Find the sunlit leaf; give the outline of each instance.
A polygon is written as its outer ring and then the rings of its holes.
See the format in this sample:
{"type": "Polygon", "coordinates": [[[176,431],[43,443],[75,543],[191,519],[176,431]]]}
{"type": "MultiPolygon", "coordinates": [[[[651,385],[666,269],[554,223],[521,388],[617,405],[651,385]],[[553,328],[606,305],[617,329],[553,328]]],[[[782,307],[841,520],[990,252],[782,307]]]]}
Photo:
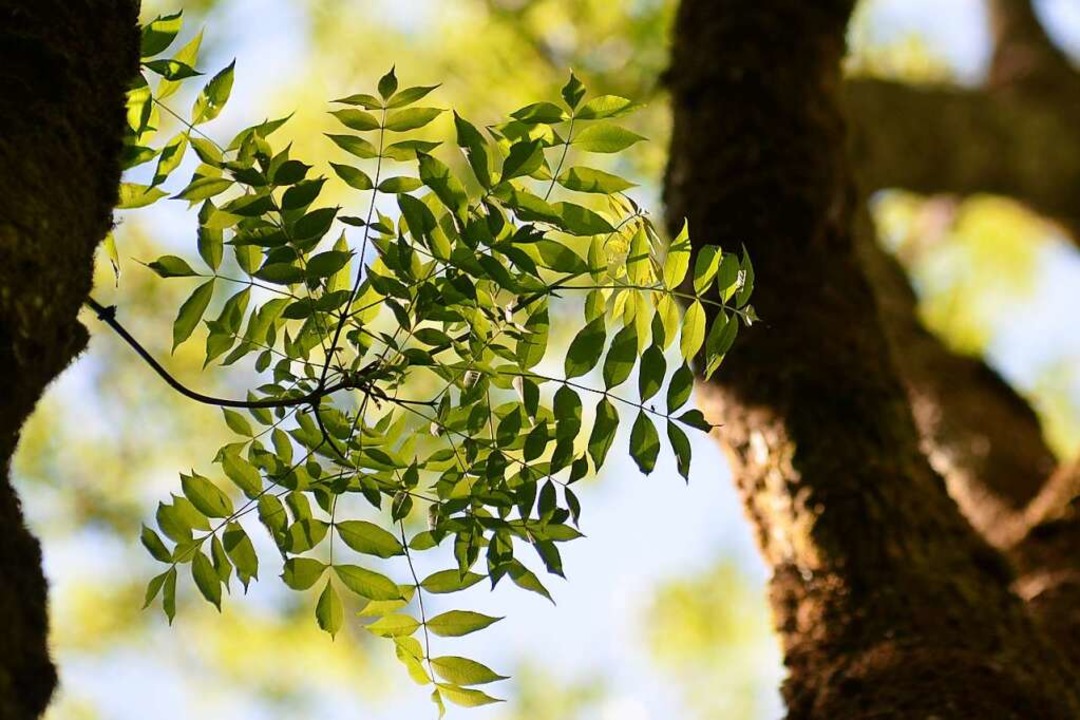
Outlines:
{"type": "Polygon", "coordinates": [[[328,581],[320,595],[316,608],[316,617],[319,627],[333,637],[340,631],[344,618],[344,611],[340,597],[332,583],[328,581]]]}
{"type": "Polygon", "coordinates": [[[431,658],[431,665],[435,672],[444,680],[455,685],[464,686],[483,684],[504,680],[508,677],[500,675],[481,663],[463,657],[453,656],[440,656],[431,658]]]}
{"type": "Polygon", "coordinates": [[[355,551],[383,558],[387,558],[403,554],[404,550],[400,542],[393,534],[373,523],[357,520],[350,520],[337,523],[335,527],[343,542],[355,551]]]}
{"type": "Polygon", "coordinates": [[[489,626],[502,619],[471,611],[452,610],[440,614],[428,620],[427,627],[433,633],[442,637],[453,637],[466,635],[489,626]]]}
{"type": "Polygon", "coordinates": [[[573,145],[580,150],[597,153],[614,153],[619,152],[646,138],[623,128],[609,123],[598,123],[588,127],[577,135],[573,140],[573,145]]]}

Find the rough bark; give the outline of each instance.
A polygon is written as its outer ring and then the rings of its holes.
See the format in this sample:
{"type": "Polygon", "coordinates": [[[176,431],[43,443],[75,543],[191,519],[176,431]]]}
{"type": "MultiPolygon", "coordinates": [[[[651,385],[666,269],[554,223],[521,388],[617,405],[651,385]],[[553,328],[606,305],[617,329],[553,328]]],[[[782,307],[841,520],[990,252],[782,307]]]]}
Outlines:
{"type": "Polygon", "coordinates": [[[1029,527],[1026,510],[1055,468],[1056,458],[1045,440],[1039,420],[1025,400],[981,359],[960,355],[949,350],[940,339],[923,326],[916,313],[916,298],[901,267],[878,243],[863,203],[857,221],[857,245],[862,265],[869,278],[880,309],[882,323],[907,392],[921,440],[922,449],[935,470],[945,478],[949,492],[973,526],[993,545],[1004,548],[1019,540],[1029,527]]]}
{"type": "Polygon", "coordinates": [[[857,254],[853,225],[855,195],[844,150],[840,68],[844,31],[852,2],[683,0],[677,18],[671,81],[675,122],[666,190],[671,221],[688,216],[697,243],[745,244],[754,259],[757,277],[756,306],[765,323],[748,330],[713,382],[702,388],[706,405],[724,425],[722,436],[766,561],[772,566],[771,598],[790,673],[784,691],[791,718],[976,717],[1075,717],[1080,713],[1075,678],[1030,621],[1021,602],[1008,592],[1009,575],[1002,562],[963,519],[921,452],[914,424],[880,321],[875,299],[857,254]]]}
{"type": "Polygon", "coordinates": [[[0,634],[0,718],[16,720],[39,717],[56,686],[56,672],[48,654],[46,587],[39,544],[25,526],[18,497],[10,484],[9,465],[22,425],[45,388],[84,347],[88,336],[75,317],[90,288],[93,252],[109,228],[117,195],[125,90],[138,69],[137,1],[113,2],[86,0],[0,0],[0,377],[4,385],[0,393],[0,529],[0,612],[5,628],[0,634]]]}

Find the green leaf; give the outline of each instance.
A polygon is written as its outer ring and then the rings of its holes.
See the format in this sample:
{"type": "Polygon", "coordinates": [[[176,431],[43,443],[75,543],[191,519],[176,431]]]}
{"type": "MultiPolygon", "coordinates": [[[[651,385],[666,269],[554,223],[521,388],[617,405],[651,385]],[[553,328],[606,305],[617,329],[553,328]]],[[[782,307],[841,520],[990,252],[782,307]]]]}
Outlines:
{"type": "Polygon", "coordinates": [[[363,171],[357,168],[347,165],[330,162],[330,164],[337,175],[349,185],[354,188],[361,191],[372,189],[373,183],[370,177],[363,171]]]}
{"type": "Polygon", "coordinates": [[[572,248],[561,242],[547,238],[543,238],[531,244],[539,255],[542,265],[558,272],[570,274],[584,274],[589,269],[587,264],[572,248]]]}
{"type": "Polygon", "coordinates": [[[283,572],[281,577],[287,586],[295,590],[306,590],[312,587],[322,575],[327,566],[323,563],[311,558],[298,557],[286,559],[283,572]]]}
{"type": "Polygon", "coordinates": [[[379,151],[377,147],[370,142],[362,138],[349,135],[326,134],[327,137],[342,149],[351,154],[362,159],[369,159],[379,157],[379,151]]]}
{"type": "Polygon", "coordinates": [[[229,582],[233,568],[232,564],[225,551],[219,536],[213,535],[211,542],[211,557],[213,566],[217,574],[219,581],[229,590],[229,582]]]}
{"type": "Polygon", "coordinates": [[[202,74],[189,65],[181,61],[174,59],[164,59],[160,60],[152,60],[144,63],[145,67],[166,80],[173,81],[177,81],[201,75],[202,74]]]}
{"type": "Polygon", "coordinates": [[[383,193],[392,194],[411,192],[419,188],[423,185],[418,179],[406,176],[397,176],[383,179],[378,186],[378,190],[383,193]]]}
{"type": "Polygon", "coordinates": [[[203,552],[196,550],[192,560],[191,572],[196,585],[203,597],[214,605],[220,612],[221,608],[221,585],[219,577],[210,560],[203,552]]]}
{"type": "Polygon", "coordinates": [[[696,300],[687,310],[683,318],[680,342],[680,346],[683,359],[688,362],[694,358],[704,342],[705,332],[705,312],[701,303],[696,300]]]}
{"type": "Polygon", "coordinates": [[[454,117],[457,144],[464,152],[479,184],[485,189],[489,189],[492,185],[487,148],[487,142],[475,127],[455,112],[454,117]]]}
{"type": "Polygon", "coordinates": [[[208,479],[197,474],[187,475],[181,474],[181,483],[184,494],[198,510],[208,517],[224,518],[233,514],[233,505],[230,498],[208,479]]]}
{"type": "Polygon", "coordinates": [[[588,442],[588,451],[597,470],[602,466],[615,437],[619,422],[619,418],[616,408],[605,396],[597,403],[594,422],[588,442]]]}
{"type": "Polygon", "coordinates": [[[399,637],[411,635],[420,627],[420,623],[414,618],[408,615],[400,613],[393,613],[385,615],[374,622],[366,625],[365,629],[376,635],[384,637],[399,637]]]}
{"type": "Polygon", "coordinates": [[[653,280],[653,273],[648,236],[643,225],[639,225],[631,238],[626,261],[627,276],[632,284],[643,286],[651,284],[653,280]]]}
{"type": "Polygon", "coordinates": [[[215,230],[200,226],[197,232],[197,240],[198,252],[206,264],[213,270],[217,270],[220,266],[223,256],[224,249],[223,234],[221,230],[215,230]]]}
{"type": "Polygon", "coordinates": [[[717,279],[717,287],[722,301],[726,302],[735,294],[738,289],[739,275],[739,262],[734,254],[724,254],[718,270],[717,279]]]}
{"type": "Polygon", "coordinates": [[[555,419],[555,436],[557,440],[574,442],[581,428],[582,404],[580,398],[572,388],[564,384],[556,392],[553,399],[552,408],[555,419]]]}
{"type": "Polygon", "coordinates": [[[253,545],[247,534],[238,523],[230,523],[226,528],[222,536],[222,541],[226,552],[236,568],[238,578],[246,590],[250,581],[258,577],[258,558],[253,545]]]}
{"type": "Polygon", "coordinates": [[[282,211],[297,210],[305,208],[313,202],[320,193],[326,179],[321,177],[317,179],[301,181],[286,190],[282,196],[281,205],[282,211]]]}
{"type": "Polygon", "coordinates": [[[327,278],[334,274],[348,263],[352,256],[351,251],[342,251],[330,250],[313,255],[308,261],[306,269],[306,274],[309,279],[316,278],[327,278]]]}
{"type": "Polygon", "coordinates": [[[345,586],[355,593],[371,600],[395,600],[401,598],[401,592],[397,584],[382,574],[353,565],[334,565],[334,570],[345,586]]]}
{"type": "Polygon", "coordinates": [[[356,105],[362,106],[369,110],[381,109],[384,105],[380,100],[369,94],[355,94],[346,97],[334,100],[332,102],[341,104],[356,105]]]}
{"type": "Polygon", "coordinates": [[[218,116],[226,103],[231,93],[234,78],[235,60],[214,76],[200,93],[195,102],[192,111],[192,124],[198,124],[212,120],[218,116]]]}
{"type": "Polygon", "coordinates": [[[215,280],[211,279],[200,285],[181,306],[173,325],[173,350],[189,338],[201,320],[212,298],[215,280]]]}
{"type": "Polygon", "coordinates": [[[395,92],[398,86],[398,81],[395,72],[395,67],[392,67],[386,74],[378,80],[377,90],[384,101],[389,99],[395,92]]]}
{"type": "Polygon", "coordinates": [[[351,109],[336,110],[330,113],[344,125],[349,128],[358,131],[368,131],[378,129],[380,126],[379,120],[371,113],[359,110],[351,109]]]}
{"type": "Polygon", "coordinates": [[[419,583],[423,589],[434,594],[439,594],[455,592],[468,588],[482,580],[483,576],[472,572],[460,573],[456,568],[434,572],[419,583]]]}
{"type": "Polygon", "coordinates": [[[233,180],[225,178],[205,177],[195,177],[181,192],[173,196],[173,199],[182,199],[193,203],[213,197],[227,190],[235,184],[233,180]]]}
{"type": "Polygon", "coordinates": [[[430,155],[419,153],[418,157],[420,181],[431,189],[443,204],[460,218],[465,219],[468,204],[468,199],[464,188],[459,180],[452,175],[448,166],[430,155]]]}
{"type": "Polygon", "coordinates": [[[223,164],[223,156],[221,151],[213,141],[202,137],[188,137],[189,141],[196,154],[202,162],[213,167],[221,167],[223,164]]]}
{"type": "Polygon", "coordinates": [[[653,423],[645,411],[640,410],[631,431],[630,444],[630,453],[641,472],[647,475],[651,473],[654,468],[660,447],[659,436],[653,423]]]}
{"type": "Polygon", "coordinates": [[[589,152],[602,153],[614,153],[619,152],[646,138],[623,128],[609,123],[597,123],[586,128],[573,139],[572,144],[579,149],[589,152]]]}
{"type": "Polygon", "coordinates": [[[706,380],[710,378],[734,343],[738,329],[738,320],[734,317],[729,317],[726,312],[720,311],[714,320],[705,344],[706,366],[704,375],[706,380]]]}
{"type": "Polygon", "coordinates": [[[613,95],[603,95],[594,98],[587,102],[576,114],[576,118],[589,120],[609,118],[624,115],[639,107],[628,99],[613,95]]]}
{"type": "Polygon", "coordinates": [[[663,352],[657,345],[650,345],[642,355],[638,378],[640,402],[644,403],[653,397],[661,388],[666,372],[666,360],[663,352]]]}
{"type": "Polygon", "coordinates": [[[141,542],[154,559],[164,563],[168,563],[172,562],[172,554],[167,548],[157,533],[143,524],[141,534],[141,542]]]}
{"type": "Polygon", "coordinates": [[[408,105],[421,99],[441,85],[434,85],[432,86],[415,86],[400,91],[394,94],[388,101],[386,105],[388,109],[400,108],[408,105]]]}
{"type": "Polygon", "coordinates": [[[255,278],[276,284],[287,285],[303,282],[305,278],[304,272],[298,267],[289,263],[268,263],[253,274],[255,278]]]}
{"type": "Polygon", "coordinates": [[[511,113],[512,117],[525,124],[555,124],[568,119],[564,110],[555,104],[548,102],[537,102],[524,107],[511,113]]]}
{"type": "Polygon", "coordinates": [[[578,78],[571,72],[570,77],[568,81],[561,90],[561,96],[571,110],[575,109],[585,94],[585,88],[578,78]]]}
{"type": "Polygon", "coordinates": [[[319,598],[316,608],[316,619],[320,628],[334,637],[342,627],[344,616],[342,601],[332,583],[328,580],[319,598]]]}
{"type": "Polygon", "coordinates": [[[155,598],[162,588],[171,572],[175,576],[175,566],[156,576],[149,581],[145,592],[143,609],[147,608],[155,598]]]}
{"type": "Polygon", "coordinates": [[[456,637],[466,635],[489,626],[503,618],[499,617],[492,617],[480,613],[469,611],[451,610],[438,615],[428,620],[427,626],[430,631],[441,637],[456,637]]]}
{"type": "Polygon", "coordinates": [[[411,678],[415,682],[420,685],[429,685],[432,681],[423,665],[424,651],[419,642],[414,638],[406,636],[394,638],[396,656],[405,666],[411,678]]]}
{"type": "Polygon", "coordinates": [[[688,364],[684,364],[675,371],[672,377],[667,390],[666,401],[668,412],[672,413],[686,404],[691,394],[693,386],[694,375],[688,364]]]}
{"type": "Polygon", "coordinates": [[[490,696],[478,690],[467,688],[463,688],[444,683],[437,683],[438,688],[441,693],[446,699],[455,704],[464,707],[476,707],[504,701],[490,696]]]}
{"type": "Polygon", "coordinates": [[[253,436],[254,434],[248,419],[236,411],[223,407],[222,411],[227,426],[232,430],[238,434],[248,436],[253,436]]]}
{"type": "Polygon", "coordinates": [[[605,318],[601,316],[586,325],[573,340],[568,349],[564,364],[565,377],[569,379],[583,375],[590,371],[597,363],[602,355],[606,338],[605,318]]]}
{"type": "Polygon", "coordinates": [[[590,236],[600,234],[605,234],[613,232],[614,228],[604,217],[589,209],[569,202],[560,202],[553,205],[562,220],[563,227],[572,234],[580,236],[590,236]]]}
{"type": "Polygon", "coordinates": [[[505,181],[517,177],[527,175],[537,170],[544,163],[543,144],[539,141],[522,141],[511,146],[507,157],[504,161],[501,173],[501,180],[505,181]]]}
{"type": "MultiPolygon", "coordinates": [[[[664,349],[670,346],[679,333],[681,322],[681,317],[678,305],[669,293],[664,293],[656,304],[655,318],[659,320],[663,330],[663,341],[662,345],[664,349]]],[[[654,333],[654,343],[660,344],[658,340],[660,333],[654,333]]]]}
{"type": "Polygon", "coordinates": [[[406,140],[400,142],[394,143],[384,148],[383,153],[384,157],[400,161],[407,161],[416,159],[418,152],[426,153],[430,152],[442,143],[436,142],[420,140],[406,140]]]}
{"type": "Polygon", "coordinates": [[[549,319],[547,307],[543,305],[529,316],[524,325],[525,331],[516,348],[516,355],[518,362],[523,370],[531,369],[542,360],[546,352],[549,332],[549,319]]]}
{"type": "Polygon", "coordinates": [[[720,248],[716,246],[708,245],[700,249],[695,260],[693,285],[696,293],[700,295],[706,291],[716,275],[722,256],[720,248]]]}
{"type": "MultiPolygon", "coordinates": [[[[174,59],[192,67],[196,64],[203,35],[201,29],[193,38],[174,54],[174,59]]],[[[166,99],[179,90],[181,82],[177,81],[172,81],[164,80],[159,83],[157,90],[154,95],[157,100],[162,101],[166,99]]]]}
{"type": "Polygon", "coordinates": [[[411,234],[417,238],[428,235],[438,226],[431,209],[421,200],[405,194],[398,194],[397,202],[411,234]]]}
{"type": "Polygon", "coordinates": [[[668,248],[663,271],[663,280],[665,288],[674,289],[681,284],[688,270],[691,251],[691,246],[688,233],[688,222],[684,220],[682,228],[677,236],[671,243],[668,248]]]}
{"type": "Polygon", "coordinates": [[[507,676],[501,676],[483,664],[463,657],[453,656],[440,656],[430,659],[432,668],[445,681],[461,686],[484,684],[507,679],[507,676]]]}
{"type": "Polygon", "coordinates": [[[387,131],[402,132],[417,129],[425,126],[445,111],[439,108],[423,107],[396,110],[388,113],[384,126],[387,131]]]}
{"type": "Polygon", "coordinates": [[[122,182],[120,186],[119,202],[116,209],[133,209],[147,206],[166,196],[168,194],[160,188],[126,182],[122,182]]]}
{"type": "Polygon", "coordinates": [[[286,549],[294,553],[299,553],[308,551],[319,545],[326,537],[329,526],[326,522],[309,517],[305,517],[290,525],[286,533],[286,549]]]}
{"type": "Polygon", "coordinates": [[[683,478],[688,482],[692,455],[691,446],[689,440],[683,431],[674,423],[669,420],[667,423],[667,432],[668,438],[676,458],[678,471],[683,478]]]}
{"type": "Polygon", "coordinates": [[[404,554],[404,550],[398,539],[388,531],[370,522],[357,520],[338,522],[335,526],[340,537],[347,546],[358,552],[372,555],[382,558],[387,558],[404,554]]]}
{"type": "Polygon", "coordinates": [[[567,189],[580,192],[608,194],[618,193],[636,186],[636,185],[616,175],[584,166],[576,166],[563,171],[557,178],[557,182],[567,189]]]}
{"type": "Polygon", "coordinates": [[[183,159],[188,143],[188,135],[181,133],[170,140],[162,149],[152,182],[153,186],[161,185],[168,177],[179,165],[183,159]]]}
{"type": "Polygon", "coordinates": [[[508,573],[512,580],[517,586],[540,595],[544,597],[554,604],[554,601],[550,594],[535,574],[516,559],[511,561],[508,573]]]}
{"type": "Polygon", "coordinates": [[[167,617],[170,625],[175,616],[176,608],[176,591],[177,571],[174,565],[166,574],[162,589],[162,602],[163,610],[167,617]]]}
{"type": "Polygon", "coordinates": [[[603,375],[605,388],[609,390],[625,381],[629,376],[637,360],[638,346],[638,340],[635,326],[631,324],[621,329],[615,336],[605,359],[603,367],[603,375]]]}
{"type": "Polygon", "coordinates": [[[182,10],[173,14],[158,16],[144,27],[142,31],[140,54],[142,58],[149,58],[162,52],[168,48],[182,28],[182,10]]]}
{"type": "Polygon", "coordinates": [[[686,412],[675,419],[684,424],[693,427],[704,432],[712,431],[713,425],[706,420],[700,410],[694,409],[686,412]]]}
{"type": "Polygon", "coordinates": [[[736,305],[740,308],[744,307],[749,300],[753,291],[755,278],[754,270],[749,256],[744,246],[741,259],[740,266],[743,278],[740,286],[736,295],[736,305]]]}

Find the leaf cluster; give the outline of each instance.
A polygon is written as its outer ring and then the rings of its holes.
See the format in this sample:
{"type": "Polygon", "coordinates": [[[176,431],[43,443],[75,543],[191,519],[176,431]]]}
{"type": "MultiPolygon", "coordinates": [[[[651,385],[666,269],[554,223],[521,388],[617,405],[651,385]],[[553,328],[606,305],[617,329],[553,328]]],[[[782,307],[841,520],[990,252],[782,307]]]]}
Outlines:
{"type": "Polygon", "coordinates": [[[199,36],[167,60],[155,59],[180,32],[180,15],[160,17],[143,31],[144,69],[161,77],[154,91],[144,79],[130,91],[127,167],[158,161],[150,184],[124,184],[121,207],[141,207],[168,195],[161,187],[190,147],[200,161],[189,182],[171,196],[198,208],[197,261],[168,254],[147,264],[159,276],[193,284],[171,327],[174,349],[205,329],[205,365],[251,362],[259,383],[221,411],[236,439],[218,450],[213,474],[181,474],[181,492],[158,506],[155,529],[143,527],[142,544],[165,568],[147,586],[146,605],[159,597],[171,622],[182,568],[204,598],[219,608],[234,579],[245,589],[261,570],[251,527],[260,524],[282,558],[282,580],[290,589],[315,594],[315,621],[332,636],[343,630],[348,612],[366,632],[389,639],[413,680],[432,687],[433,702],[473,706],[496,700],[474,687],[504,678],[472,659],[432,653],[431,636],[455,637],[483,629],[498,620],[469,610],[427,613],[423,596],[455,593],[486,579],[492,587],[504,579],[551,600],[551,594],[528,562],[562,577],[560,544],[581,537],[576,483],[604,465],[621,423],[630,422],[629,453],[643,473],[653,471],[661,449],[660,425],[684,478],[692,459],[685,429],[708,432],[712,427],[697,410],[687,409],[697,360],[706,375],[715,371],[735,339],[739,322],[752,322],[750,260],[705,247],[693,263],[687,227],[670,244],[662,240],[643,211],[624,193],[633,183],[581,162],[593,153],[620,153],[643,139],[614,122],[635,106],[615,95],[586,98],[586,88],[572,74],[558,100],[518,108],[503,122],[483,127],[426,102],[437,86],[400,87],[393,69],[379,80],[375,91],[338,99],[328,139],[342,154],[325,175],[274,143],[273,135],[289,118],[260,122],[220,145],[198,128],[219,114],[232,89],[232,64],[202,88],[180,133],[156,148],[149,146],[163,102],[181,82],[194,77],[199,36]],[[584,321],[560,362],[548,351],[552,298],[571,294],[583,297],[584,321]],[[420,578],[412,557],[442,547],[451,566],[420,578]],[[349,209],[319,201],[328,182],[349,188],[349,209]],[[416,135],[443,121],[452,124],[449,143],[416,135]]]}

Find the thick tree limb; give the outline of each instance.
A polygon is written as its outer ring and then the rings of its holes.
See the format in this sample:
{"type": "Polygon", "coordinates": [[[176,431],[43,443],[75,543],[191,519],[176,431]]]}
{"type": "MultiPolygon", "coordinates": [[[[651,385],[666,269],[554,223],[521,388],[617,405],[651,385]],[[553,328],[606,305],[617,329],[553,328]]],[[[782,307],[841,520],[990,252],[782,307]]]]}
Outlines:
{"type": "Polygon", "coordinates": [[[925,194],[946,193],[964,195],[984,192],[1011,196],[1073,230],[1080,229],[1080,99],[1080,88],[1061,86],[1059,91],[1020,96],[1014,93],[991,94],[982,90],[915,86],[880,80],[856,79],[846,83],[846,104],[851,121],[853,155],[863,189],[868,193],[885,188],[902,188],[925,194]]]}
{"type": "Polygon", "coordinates": [[[46,587],[39,544],[24,525],[19,501],[9,481],[9,464],[22,425],[45,388],[84,347],[88,335],[75,317],[89,290],[94,249],[109,229],[118,191],[125,92],[138,67],[137,1],[101,2],[90,0],[0,0],[0,379],[0,468],[0,613],[4,628],[0,633],[0,720],[28,720],[42,714],[56,685],[56,674],[47,651],[46,587]]]}
{"type": "Polygon", "coordinates": [[[679,10],[671,81],[676,118],[666,190],[672,224],[687,215],[698,241],[747,246],[757,268],[756,306],[766,325],[749,329],[705,393],[707,405],[725,425],[722,435],[766,559],[775,570],[770,592],[790,671],[784,690],[792,718],[881,717],[1076,717],[1080,710],[1074,679],[1007,589],[1008,578],[997,557],[966,524],[921,453],[911,415],[880,325],[873,294],[857,258],[851,224],[855,202],[845,157],[839,67],[849,2],[683,0],[679,10]]]}
{"type": "Polygon", "coordinates": [[[857,224],[859,253],[880,309],[881,319],[908,394],[923,449],[934,469],[945,478],[949,492],[976,529],[996,547],[1011,545],[1028,529],[1024,508],[1035,498],[1057,463],[1044,438],[1038,418],[1024,399],[982,360],[955,354],[921,324],[916,311],[916,298],[900,265],[876,243],[873,226],[863,205],[857,224]]]}

